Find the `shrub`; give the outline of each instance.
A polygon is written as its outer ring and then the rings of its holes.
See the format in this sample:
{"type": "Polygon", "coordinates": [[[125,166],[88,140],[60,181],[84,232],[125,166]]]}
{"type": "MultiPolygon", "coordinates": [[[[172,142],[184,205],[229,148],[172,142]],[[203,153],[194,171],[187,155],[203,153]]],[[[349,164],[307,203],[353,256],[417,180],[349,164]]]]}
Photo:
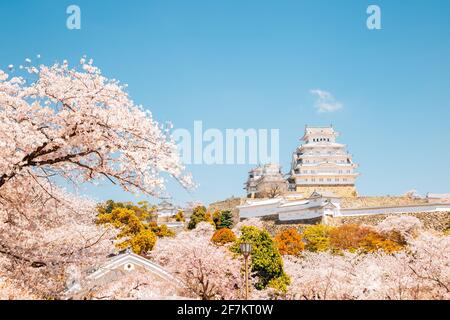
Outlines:
{"type": "Polygon", "coordinates": [[[175,220],[179,222],[184,222],[185,220],[184,215],[182,210],[179,210],[175,216],[175,220]]]}
{"type": "Polygon", "coordinates": [[[220,223],[220,221],[221,211],[217,210],[215,211],[214,212],[212,216],[213,222],[216,228],[218,229],[218,227],[217,227],[220,223]]]}
{"type": "Polygon", "coordinates": [[[206,221],[206,207],[202,206],[198,206],[193,209],[193,212],[190,218],[190,220],[188,226],[189,229],[195,229],[196,226],[199,222],[206,221]]]}
{"type": "Polygon", "coordinates": [[[206,212],[205,217],[205,221],[209,223],[215,227],[215,224],[213,220],[212,216],[210,212],[206,212]]]}
{"type": "Polygon", "coordinates": [[[159,237],[171,237],[175,236],[175,232],[167,227],[167,225],[163,224],[162,225],[156,226],[152,228],[152,231],[159,237]]]}
{"type": "Polygon", "coordinates": [[[302,251],[303,251],[305,246],[302,240],[302,237],[295,228],[291,228],[284,230],[276,235],[274,240],[281,255],[298,255],[302,251]]]}
{"type": "Polygon", "coordinates": [[[333,227],[328,226],[321,224],[309,226],[303,231],[303,238],[306,243],[306,249],[313,252],[319,252],[326,251],[330,249],[330,239],[329,234],[333,227]]]}
{"type": "Polygon", "coordinates": [[[291,280],[289,276],[285,273],[283,273],[283,275],[277,278],[270,280],[267,286],[269,288],[276,289],[274,290],[284,293],[288,292],[287,291],[287,289],[291,282],[291,280]]]}
{"type": "Polygon", "coordinates": [[[216,244],[223,245],[232,242],[236,241],[236,237],[232,230],[231,230],[227,228],[223,228],[216,231],[211,239],[211,241],[215,243],[216,244]]]}
{"type": "Polygon", "coordinates": [[[345,224],[338,227],[334,228],[329,231],[330,245],[332,249],[337,251],[342,250],[348,250],[351,252],[355,252],[360,247],[362,242],[366,236],[373,232],[370,228],[366,227],[362,227],[358,225],[354,224],[345,224]]]}
{"type": "Polygon", "coordinates": [[[280,254],[274,242],[269,233],[265,230],[261,230],[252,226],[243,226],[241,229],[241,236],[232,247],[231,250],[237,253],[241,253],[240,248],[240,244],[243,242],[248,242],[252,244],[251,262],[252,272],[254,272],[259,279],[255,285],[256,289],[264,289],[268,285],[270,281],[280,277],[285,276],[283,269],[283,262],[280,254]]]}
{"type": "Polygon", "coordinates": [[[402,245],[392,240],[387,238],[380,234],[376,232],[371,232],[362,240],[361,244],[361,248],[363,252],[368,253],[372,253],[381,250],[385,251],[387,253],[393,253],[399,251],[403,248],[402,245]]]}

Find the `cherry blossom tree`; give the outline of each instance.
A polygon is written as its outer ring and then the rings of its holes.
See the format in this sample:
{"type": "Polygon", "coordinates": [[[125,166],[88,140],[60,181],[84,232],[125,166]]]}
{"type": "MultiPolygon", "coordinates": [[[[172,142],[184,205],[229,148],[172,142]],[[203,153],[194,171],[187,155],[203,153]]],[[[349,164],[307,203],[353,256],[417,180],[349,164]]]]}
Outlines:
{"type": "Polygon", "coordinates": [[[236,235],[236,236],[240,237],[241,235],[241,231],[242,227],[247,226],[252,226],[262,230],[263,229],[265,229],[264,224],[262,220],[258,218],[250,218],[246,219],[237,223],[232,230],[236,235]]]}
{"type": "Polygon", "coordinates": [[[170,127],[163,127],[154,120],[150,112],[135,104],[126,93],[126,85],[102,75],[101,71],[83,57],[78,67],[70,67],[66,61],[49,66],[26,66],[27,76],[11,76],[0,69],[0,276],[25,285],[39,297],[60,297],[64,291],[64,282],[67,266],[81,267],[97,263],[112,250],[112,231],[95,225],[94,220],[96,212],[94,204],[88,200],[68,192],[57,185],[61,178],[76,187],[82,183],[106,180],[128,191],[158,196],[164,193],[165,175],[171,176],[186,187],[193,186],[190,175],[185,174],[174,142],[170,135],[170,127]]]}
{"type": "Polygon", "coordinates": [[[113,235],[113,230],[98,227],[94,224],[95,214],[95,204],[87,199],[73,195],[56,186],[45,179],[40,178],[35,180],[31,177],[10,179],[0,190],[0,265],[1,275],[24,285],[27,290],[31,290],[36,296],[53,298],[62,296],[65,288],[66,267],[73,265],[82,268],[100,263],[110,253],[114,250],[111,239],[113,235]]]}
{"type": "Polygon", "coordinates": [[[30,291],[25,288],[15,281],[4,277],[0,278],[0,300],[14,300],[18,299],[27,300],[31,300],[36,298],[30,291]]]}
{"type": "Polygon", "coordinates": [[[180,288],[177,283],[170,283],[153,274],[148,272],[135,270],[131,273],[123,275],[123,274],[117,279],[101,284],[94,284],[84,283],[83,286],[87,286],[87,289],[75,295],[73,298],[78,299],[106,300],[144,300],[164,299],[175,299],[184,297],[185,291],[182,287],[180,288]]]}
{"type": "Polygon", "coordinates": [[[382,233],[387,234],[391,232],[396,232],[400,234],[404,239],[409,239],[418,235],[423,228],[423,224],[418,218],[411,216],[390,216],[381,222],[375,227],[376,231],[382,233]]]}
{"type": "Polygon", "coordinates": [[[157,262],[168,269],[172,274],[180,279],[193,297],[197,297],[204,300],[219,299],[237,299],[242,297],[243,283],[243,277],[241,271],[242,261],[234,257],[226,248],[214,245],[210,241],[212,235],[214,231],[214,227],[210,224],[206,222],[200,222],[194,230],[182,232],[174,238],[169,238],[159,239],[152,254],[152,258],[157,262]]]}
{"type": "Polygon", "coordinates": [[[306,253],[300,258],[286,257],[284,263],[286,272],[291,278],[292,282],[288,289],[286,298],[295,299],[450,299],[450,293],[449,287],[450,281],[450,237],[433,235],[429,233],[424,233],[411,241],[406,251],[393,254],[386,254],[381,252],[368,254],[359,254],[345,253],[341,255],[336,255],[329,253],[306,253]]]}
{"type": "Polygon", "coordinates": [[[104,178],[130,191],[138,191],[157,196],[164,188],[164,180],[161,175],[162,171],[174,177],[184,185],[192,184],[190,175],[183,175],[184,169],[180,161],[176,146],[167,129],[162,128],[152,117],[151,113],[134,104],[119,81],[106,78],[93,63],[82,58],[80,62],[81,68],[70,68],[67,62],[48,67],[43,65],[36,67],[30,66],[26,68],[33,80],[26,81],[23,77],[11,77],[2,71],[0,73],[0,141],[1,145],[0,172],[0,188],[14,177],[59,176],[77,182],[84,182],[104,178]]]}

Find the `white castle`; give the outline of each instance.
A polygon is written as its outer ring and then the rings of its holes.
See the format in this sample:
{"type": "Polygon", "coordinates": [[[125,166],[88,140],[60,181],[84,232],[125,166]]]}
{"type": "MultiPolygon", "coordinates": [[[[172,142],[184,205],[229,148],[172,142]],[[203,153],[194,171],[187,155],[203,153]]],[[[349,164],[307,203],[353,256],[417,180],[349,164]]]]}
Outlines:
{"type": "Polygon", "coordinates": [[[346,145],[337,143],[336,139],[339,135],[332,126],[326,127],[310,127],[306,126],[304,136],[300,139],[305,142],[295,150],[293,155],[290,175],[288,179],[289,185],[289,190],[301,193],[305,196],[309,196],[313,191],[322,192],[331,192],[337,196],[356,196],[355,182],[359,174],[355,172],[357,165],[353,162],[352,157],[346,150],[346,145]]]}
{"type": "Polygon", "coordinates": [[[287,191],[287,184],[286,180],[282,174],[280,165],[271,163],[265,165],[256,167],[249,171],[248,179],[245,184],[245,188],[247,191],[247,198],[257,198],[274,197],[283,193],[287,191]]]}
{"type": "Polygon", "coordinates": [[[306,126],[304,135],[301,139],[304,143],[295,150],[292,158],[291,169],[286,178],[282,175],[280,166],[276,164],[270,164],[250,170],[246,186],[248,200],[237,207],[241,219],[256,217],[274,218],[281,222],[289,222],[321,219],[325,224],[329,218],[338,217],[386,214],[403,214],[450,211],[450,194],[429,194],[425,199],[417,198],[412,195],[406,197],[358,197],[355,186],[356,180],[359,175],[356,171],[357,165],[353,161],[345,145],[336,142],[338,134],[332,126],[324,127],[310,127],[306,126]]]}
{"type": "Polygon", "coordinates": [[[285,179],[278,164],[267,164],[253,169],[249,172],[248,179],[246,183],[247,198],[268,198],[270,194],[274,195],[276,190],[281,194],[287,191],[294,192],[306,198],[314,192],[326,193],[341,197],[353,197],[358,195],[355,186],[356,180],[359,174],[354,170],[358,167],[353,161],[351,156],[346,149],[346,145],[335,142],[338,134],[332,126],[326,127],[310,127],[306,126],[304,135],[301,139],[304,143],[297,148],[293,154],[291,166],[291,170],[285,179]]]}

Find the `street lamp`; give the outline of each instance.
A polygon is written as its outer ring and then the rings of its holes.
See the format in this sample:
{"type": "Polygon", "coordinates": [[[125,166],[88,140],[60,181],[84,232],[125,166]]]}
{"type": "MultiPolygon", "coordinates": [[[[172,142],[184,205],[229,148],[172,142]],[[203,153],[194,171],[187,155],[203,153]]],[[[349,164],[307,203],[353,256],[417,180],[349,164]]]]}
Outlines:
{"type": "Polygon", "coordinates": [[[245,299],[248,300],[249,289],[248,272],[248,258],[250,255],[252,250],[252,246],[251,243],[247,242],[242,242],[240,245],[240,249],[243,255],[244,255],[245,267],[245,282],[246,290],[245,299]]]}

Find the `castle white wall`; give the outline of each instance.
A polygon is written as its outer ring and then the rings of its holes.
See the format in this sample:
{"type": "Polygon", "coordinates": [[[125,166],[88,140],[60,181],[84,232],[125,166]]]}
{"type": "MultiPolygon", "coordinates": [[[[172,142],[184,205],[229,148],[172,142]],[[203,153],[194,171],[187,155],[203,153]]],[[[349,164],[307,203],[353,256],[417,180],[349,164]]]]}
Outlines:
{"type": "Polygon", "coordinates": [[[335,208],[327,206],[320,208],[323,203],[323,198],[313,199],[309,202],[301,202],[295,205],[289,205],[289,202],[281,203],[281,202],[264,205],[250,205],[238,207],[240,211],[240,218],[246,218],[263,217],[277,214],[280,221],[289,221],[311,219],[326,216],[340,217],[345,216],[360,216],[386,214],[400,214],[425,212],[450,211],[450,204],[436,204],[409,206],[387,207],[366,208],[348,209],[342,209],[338,202],[333,203],[335,208]]]}
{"type": "Polygon", "coordinates": [[[367,215],[390,214],[397,214],[412,213],[427,212],[446,211],[450,211],[450,204],[434,204],[432,205],[406,206],[390,207],[365,208],[353,209],[341,209],[339,213],[335,216],[362,216],[367,215]]]}
{"type": "Polygon", "coordinates": [[[242,206],[238,206],[240,218],[246,218],[263,217],[278,214],[278,208],[280,203],[278,202],[274,202],[272,203],[263,205],[255,203],[255,204],[244,205],[242,206]]]}

